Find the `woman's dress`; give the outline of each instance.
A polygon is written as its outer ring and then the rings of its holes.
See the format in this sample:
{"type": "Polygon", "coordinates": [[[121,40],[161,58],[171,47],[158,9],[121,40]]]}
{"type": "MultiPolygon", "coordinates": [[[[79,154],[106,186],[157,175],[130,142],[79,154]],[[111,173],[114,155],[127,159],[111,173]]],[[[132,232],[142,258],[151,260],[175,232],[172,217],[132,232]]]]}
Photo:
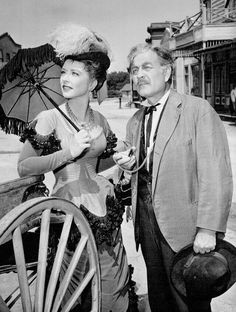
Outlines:
{"type": "MultiPolygon", "coordinates": [[[[91,146],[84,155],[73,160],[70,153],[69,145],[76,130],[68,123],[56,109],[52,109],[41,113],[37,116],[35,124],[36,135],[30,130],[24,136],[24,140],[28,139],[25,143],[18,162],[18,169],[20,176],[39,174],[53,171],[55,176],[55,183],[53,188],[52,195],[70,200],[83,210],[90,224],[94,234],[97,245],[101,273],[102,307],[101,311],[115,311],[119,312],[126,311],[128,307],[128,283],[129,277],[126,253],[124,248],[120,231],[120,224],[122,220],[123,207],[115,197],[113,184],[104,177],[96,173],[96,168],[98,157],[106,150],[107,144],[107,139],[112,133],[106,120],[99,112],[92,111],[93,117],[93,121],[89,131],[98,135],[91,141],[91,146]],[[54,146],[54,152],[49,155],[47,150],[48,145],[40,141],[41,135],[48,136],[47,142],[51,141],[54,146]],[[36,136],[40,133],[40,137],[36,136]]],[[[63,260],[62,271],[68,266],[72,253],[69,247],[63,260]]],[[[78,280],[83,273],[78,264],[78,280]]],[[[68,290],[66,296],[68,296],[74,285],[71,285],[68,290]]],[[[66,113],[64,103],[60,108],[66,113]]]]}

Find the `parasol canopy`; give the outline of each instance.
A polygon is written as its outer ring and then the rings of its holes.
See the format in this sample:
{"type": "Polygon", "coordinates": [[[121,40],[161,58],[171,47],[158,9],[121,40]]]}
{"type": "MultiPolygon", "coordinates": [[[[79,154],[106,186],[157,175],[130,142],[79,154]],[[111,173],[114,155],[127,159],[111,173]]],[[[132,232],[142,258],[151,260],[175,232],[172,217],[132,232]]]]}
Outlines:
{"type": "Polygon", "coordinates": [[[68,117],[62,112],[58,106],[65,100],[61,93],[59,80],[61,71],[59,60],[56,56],[54,49],[49,43],[38,47],[25,49],[20,49],[17,53],[0,71],[0,127],[7,133],[11,133],[19,135],[28,123],[34,119],[39,112],[56,107],[69,122],[78,130],[78,129],[68,117]]]}

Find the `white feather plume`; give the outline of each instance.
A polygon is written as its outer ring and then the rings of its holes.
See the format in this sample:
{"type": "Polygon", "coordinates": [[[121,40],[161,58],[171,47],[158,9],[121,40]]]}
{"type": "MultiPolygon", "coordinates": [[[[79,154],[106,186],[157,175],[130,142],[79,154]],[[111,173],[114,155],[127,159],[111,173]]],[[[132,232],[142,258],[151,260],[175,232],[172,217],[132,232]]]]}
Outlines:
{"type": "Polygon", "coordinates": [[[108,46],[103,39],[98,36],[92,31],[85,27],[77,24],[65,24],[58,27],[50,36],[52,46],[54,47],[58,57],[62,59],[68,55],[73,55],[80,54],[93,51],[100,51],[108,53],[109,49],[108,46]]]}

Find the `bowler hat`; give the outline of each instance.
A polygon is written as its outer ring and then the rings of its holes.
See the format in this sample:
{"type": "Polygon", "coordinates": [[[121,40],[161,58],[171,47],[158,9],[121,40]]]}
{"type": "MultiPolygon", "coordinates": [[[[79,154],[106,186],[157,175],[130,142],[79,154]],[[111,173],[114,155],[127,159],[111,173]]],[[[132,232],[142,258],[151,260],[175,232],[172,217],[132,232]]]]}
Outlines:
{"type": "Polygon", "coordinates": [[[215,250],[204,254],[197,253],[199,254],[194,253],[192,244],[185,247],[178,252],[175,256],[172,264],[170,276],[173,285],[179,294],[186,297],[203,300],[207,300],[222,294],[230,288],[236,282],[236,249],[233,245],[226,241],[221,239],[217,239],[216,247],[215,250]]]}

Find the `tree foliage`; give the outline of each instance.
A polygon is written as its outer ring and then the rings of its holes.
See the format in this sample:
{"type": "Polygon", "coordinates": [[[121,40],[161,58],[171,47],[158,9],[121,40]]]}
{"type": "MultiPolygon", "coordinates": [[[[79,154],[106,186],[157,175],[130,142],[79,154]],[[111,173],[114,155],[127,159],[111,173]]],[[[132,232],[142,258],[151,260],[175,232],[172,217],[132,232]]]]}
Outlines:
{"type": "Polygon", "coordinates": [[[130,82],[129,75],[127,72],[120,71],[118,72],[114,71],[116,72],[112,72],[107,75],[107,79],[108,95],[110,97],[116,97],[120,95],[120,91],[124,85],[130,82]]]}

